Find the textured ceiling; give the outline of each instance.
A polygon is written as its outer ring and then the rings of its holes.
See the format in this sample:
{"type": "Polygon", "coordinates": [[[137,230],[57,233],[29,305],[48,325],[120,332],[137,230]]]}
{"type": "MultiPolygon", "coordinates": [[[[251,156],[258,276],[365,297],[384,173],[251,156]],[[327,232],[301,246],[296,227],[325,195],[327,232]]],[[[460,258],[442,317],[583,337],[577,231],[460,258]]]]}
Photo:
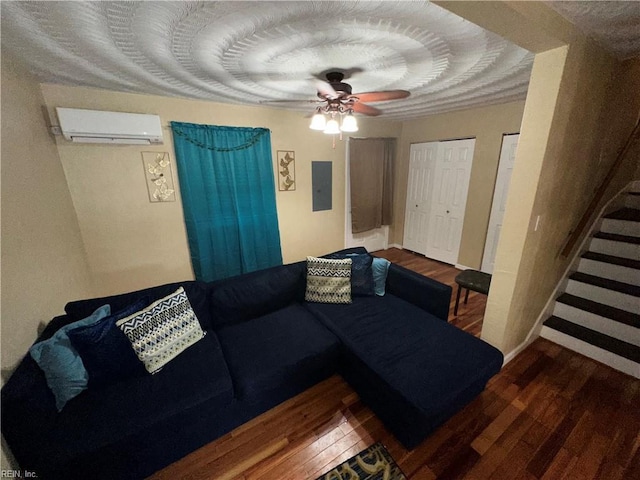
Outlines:
{"type": "MultiPolygon", "coordinates": [[[[404,120],[457,109],[525,98],[533,58],[532,54],[435,5],[423,1],[259,2],[162,2],[37,2],[2,2],[2,46],[21,59],[41,81],[102,88],[111,90],[195,98],[230,103],[257,104],[279,100],[310,100],[315,98],[315,78],[333,68],[345,70],[355,93],[382,90],[403,89],[411,92],[410,98],[375,104],[387,119],[404,120]]],[[[549,2],[555,9],[593,34],[627,51],[638,50],[637,2],[549,2]],[[636,4],[613,8],[613,4],[636,4]]],[[[307,104],[269,105],[309,111],[313,108],[307,104]]]]}
{"type": "MultiPolygon", "coordinates": [[[[2,45],[22,60],[41,81],[103,88],[112,90],[197,98],[221,102],[256,104],[265,101],[315,98],[314,76],[333,68],[346,69],[354,93],[382,90],[403,89],[411,92],[411,98],[375,104],[386,118],[401,120],[470,106],[504,102],[525,97],[533,58],[532,54],[435,5],[423,1],[381,2],[2,2],[2,45]]],[[[286,104],[287,109],[313,110],[308,104],[286,104]]]]}
{"type": "Polygon", "coordinates": [[[550,6],[574,24],[586,34],[592,37],[605,48],[612,52],[620,59],[626,59],[640,56],[640,1],[619,1],[561,1],[547,2],[550,6]]]}

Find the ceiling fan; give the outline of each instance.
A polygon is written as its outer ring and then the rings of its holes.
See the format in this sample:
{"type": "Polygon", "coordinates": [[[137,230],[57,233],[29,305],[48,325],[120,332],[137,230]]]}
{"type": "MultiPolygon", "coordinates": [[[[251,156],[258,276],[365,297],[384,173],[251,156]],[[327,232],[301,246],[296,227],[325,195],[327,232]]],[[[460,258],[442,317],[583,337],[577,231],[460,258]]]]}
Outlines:
{"type": "Polygon", "coordinates": [[[410,92],[403,90],[397,90],[357,93],[353,95],[351,86],[343,81],[344,77],[344,73],[340,71],[331,71],[326,74],[327,81],[318,81],[316,85],[318,90],[317,96],[323,101],[338,108],[349,109],[355,112],[370,116],[375,116],[380,115],[382,111],[363,102],[379,102],[405,98],[409,96],[410,92]]]}
{"type": "Polygon", "coordinates": [[[318,106],[309,127],[314,130],[320,130],[328,134],[337,134],[343,132],[358,132],[357,119],[353,116],[354,112],[370,116],[380,115],[382,111],[363,102],[379,102],[405,98],[409,96],[410,92],[403,90],[396,90],[372,92],[368,92],[353,94],[351,85],[344,82],[344,73],[340,71],[329,71],[326,75],[327,82],[320,81],[316,84],[321,105],[318,106]],[[338,121],[339,116],[343,117],[340,125],[338,121]]]}
{"type": "MultiPolygon", "coordinates": [[[[351,85],[344,82],[345,72],[337,69],[333,69],[324,74],[326,81],[318,79],[315,83],[319,100],[308,100],[302,102],[318,104],[310,125],[310,129],[321,130],[325,133],[332,134],[343,132],[354,132],[358,130],[357,122],[352,113],[357,113],[369,116],[377,116],[381,114],[381,110],[364,102],[380,102],[407,98],[411,92],[404,90],[395,90],[353,93],[351,85]],[[339,117],[343,117],[341,124],[337,123],[339,117]]],[[[301,102],[296,100],[287,101],[283,102],[301,102]]],[[[279,104],[284,101],[274,101],[279,104]]]]}

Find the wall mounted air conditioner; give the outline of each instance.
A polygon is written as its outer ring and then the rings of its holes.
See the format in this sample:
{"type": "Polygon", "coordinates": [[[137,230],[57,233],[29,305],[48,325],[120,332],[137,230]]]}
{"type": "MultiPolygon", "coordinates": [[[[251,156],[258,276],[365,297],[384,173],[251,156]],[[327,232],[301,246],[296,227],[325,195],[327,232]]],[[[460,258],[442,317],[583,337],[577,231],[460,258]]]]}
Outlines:
{"type": "Polygon", "coordinates": [[[157,144],[163,144],[163,138],[160,117],[156,115],[88,110],[84,109],[62,108],[56,108],[62,134],[66,139],[74,142],[91,143],[134,144],[142,145],[157,144]]]}

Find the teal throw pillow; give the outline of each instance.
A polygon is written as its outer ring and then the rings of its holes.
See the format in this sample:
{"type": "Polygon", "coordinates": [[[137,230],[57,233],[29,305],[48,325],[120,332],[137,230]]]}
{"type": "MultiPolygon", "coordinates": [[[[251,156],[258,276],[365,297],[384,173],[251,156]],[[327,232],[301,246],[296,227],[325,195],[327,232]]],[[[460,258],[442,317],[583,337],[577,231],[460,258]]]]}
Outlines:
{"type": "Polygon", "coordinates": [[[88,387],[88,374],[78,353],[72,344],[68,336],[69,330],[91,324],[111,314],[109,305],[104,305],[96,310],[89,317],[66,325],[57,331],[51,338],[37,343],[31,347],[30,352],[31,356],[43,371],[48,385],[54,395],[57,409],[61,411],[68,401],[78,395],[88,387]]]}
{"type": "Polygon", "coordinates": [[[386,279],[387,277],[389,267],[391,263],[389,260],[382,258],[374,258],[372,265],[374,284],[374,290],[376,295],[380,296],[384,296],[385,294],[386,279]]]}

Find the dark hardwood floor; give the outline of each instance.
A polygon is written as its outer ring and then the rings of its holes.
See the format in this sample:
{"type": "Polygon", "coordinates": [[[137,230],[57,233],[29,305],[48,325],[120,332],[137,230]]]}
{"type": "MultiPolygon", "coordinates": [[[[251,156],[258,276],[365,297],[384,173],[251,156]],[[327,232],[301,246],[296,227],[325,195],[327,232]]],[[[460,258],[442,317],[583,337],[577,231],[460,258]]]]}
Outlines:
{"type": "MultiPolygon", "coordinates": [[[[508,364],[489,382],[485,391],[414,450],[406,451],[339,376],[334,376],[198,450],[154,475],[151,479],[270,480],[311,480],[377,441],[382,441],[410,480],[447,479],[526,479],[530,480],[579,479],[628,480],[640,478],[640,381],[540,338],[508,364]]],[[[451,267],[408,252],[391,249],[376,254],[452,285],[458,271],[451,267]]],[[[461,304],[458,318],[449,321],[474,334],[479,335],[486,297],[471,292],[468,305],[461,304]]]]}

